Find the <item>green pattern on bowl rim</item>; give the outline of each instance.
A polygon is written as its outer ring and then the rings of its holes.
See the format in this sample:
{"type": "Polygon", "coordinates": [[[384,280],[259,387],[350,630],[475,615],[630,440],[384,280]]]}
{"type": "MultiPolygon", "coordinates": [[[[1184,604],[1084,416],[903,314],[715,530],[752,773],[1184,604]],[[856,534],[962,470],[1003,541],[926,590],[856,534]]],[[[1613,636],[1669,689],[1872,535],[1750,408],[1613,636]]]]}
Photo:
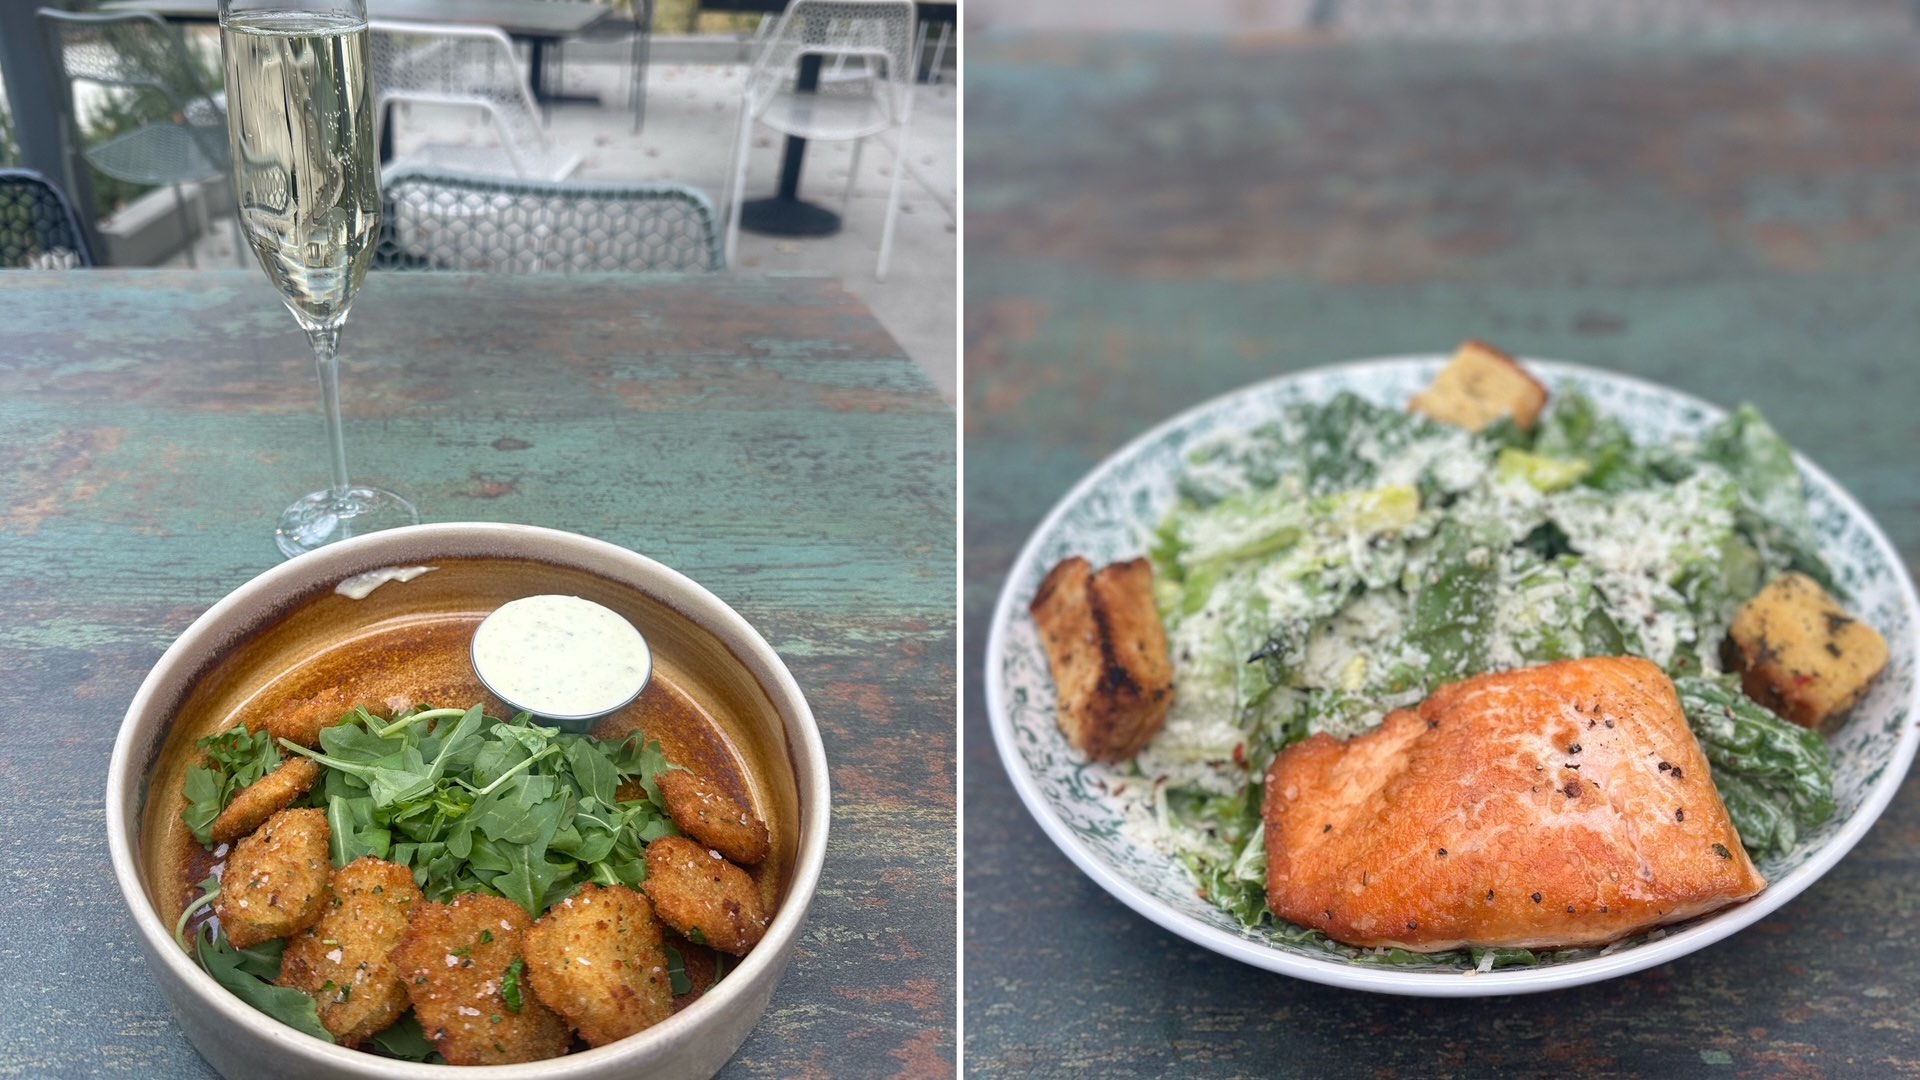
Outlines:
{"type": "MultiPolygon", "coordinates": [[[[1852,609],[1888,638],[1889,666],[1841,729],[1828,739],[1834,757],[1836,814],[1787,853],[1758,863],[1770,886],[1754,900],[1606,948],[1545,953],[1537,966],[1480,972],[1439,964],[1384,964],[1241,927],[1236,918],[1198,897],[1194,879],[1171,855],[1129,837],[1113,786],[1129,779],[1118,769],[1084,761],[1066,742],[1055,723],[1053,682],[1027,607],[1043,576],[1061,559],[1078,553],[1098,565],[1144,553],[1157,523],[1176,498],[1175,483],[1188,450],[1224,433],[1249,430],[1293,405],[1319,403],[1347,390],[1376,403],[1399,406],[1428,384],[1447,358],[1435,356],[1361,361],[1279,377],[1207,402],[1151,430],[1109,457],[1057,504],[1028,541],[1010,572],[990,624],[986,666],[987,712],[1000,755],[1030,813],[1067,856],[1101,886],[1148,919],[1207,948],[1260,967],[1331,985],[1414,995],[1471,996],[1528,992],[1582,984],[1670,961],[1742,929],[1784,904],[1823,874],[1859,840],[1897,790],[1920,743],[1915,673],[1920,601],[1895,549],[1863,509],[1820,469],[1796,453],[1816,534],[1852,609]]],[[[1553,390],[1577,387],[1645,444],[1698,433],[1726,415],[1718,406],[1643,380],[1569,364],[1527,360],[1526,366],[1553,390]]]]}

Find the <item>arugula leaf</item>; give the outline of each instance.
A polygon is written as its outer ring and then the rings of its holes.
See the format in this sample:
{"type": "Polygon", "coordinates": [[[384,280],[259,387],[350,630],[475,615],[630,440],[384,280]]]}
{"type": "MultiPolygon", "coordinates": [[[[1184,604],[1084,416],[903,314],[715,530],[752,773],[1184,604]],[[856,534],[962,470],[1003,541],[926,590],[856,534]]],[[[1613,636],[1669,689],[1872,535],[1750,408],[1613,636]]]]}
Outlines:
{"type": "MultiPolygon", "coordinates": [[[[272,985],[261,973],[271,956],[271,970],[277,975],[279,949],[262,946],[252,950],[236,950],[208,927],[203,927],[202,935],[197,939],[196,958],[203,968],[226,989],[257,1010],[302,1032],[332,1043],[333,1037],[320,1022],[316,1001],[303,991],[272,985]]],[[[285,947],[282,940],[270,944],[285,947]]]]}
{"type": "Polygon", "coordinates": [[[692,982],[686,971],[683,956],[674,946],[667,945],[663,946],[667,961],[667,972],[669,977],[671,993],[676,996],[687,994],[692,990],[692,982]]]}
{"type": "Polygon", "coordinates": [[[525,714],[501,721],[477,706],[467,709],[428,709],[383,721],[358,708],[322,732],[319,750],[284,744],[324,766],[313,801],[326,809],[332,834],[330,855],[337,867],[369,854],[407,866],[429,899],[444,900],[458,893],[480,891],[510,898],[536,916],[586,881],[637,886],[644,878],[644,845],[678,831],[664,813],[655,778],[673,767],[658,744],[636,734],[616,743],[533,724],[525,714]],[[620,800],[621,784],[635,781],[649,797],[620,800]]]}
{"type": "Polygon", "coordinates": [[[204,763],[189,767],[184,792],[187,803],[183,818],[196,840],[204,846],[211,846],[211,825],[235,795],[279,766],[282,759],[265,729],[257,733],[237,726],[199,740],[195,745],[205,753],[204,763]]]}
{"type": "Polygon", "coordinates": [[[335,795],[327,799],[327,818],[330,831],[331,858],[335,866],[342,867],[366,855],[385,860],[390,855],[391,835],[390,830],[373,825],[373,803],[371,797],[351,798],[335,795]]]}
{"type": "Polygon", "coordinates": [[[443,1061],[427,1038],[415,1013],[410,1008],[393,1024],[370,1037],[372,1044],[380,1051],[389,1056],[405,1060],[438,1063],[443,1061]]]}

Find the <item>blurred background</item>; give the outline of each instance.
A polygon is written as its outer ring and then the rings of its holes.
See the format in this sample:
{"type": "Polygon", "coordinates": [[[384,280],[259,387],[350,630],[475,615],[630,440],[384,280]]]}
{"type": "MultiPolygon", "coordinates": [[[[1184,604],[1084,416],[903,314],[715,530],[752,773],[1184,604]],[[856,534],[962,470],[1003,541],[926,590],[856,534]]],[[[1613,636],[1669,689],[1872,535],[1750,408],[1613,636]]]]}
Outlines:
{"type": "Polygon", "coordinates": [[[1920,813],[1912,779],[1862,847],[1801,897],[1736,940],[1682,962],[1575,991],[1488,1002],[1417,1001],[1327,989],[1243,967],[1165,933],[1108,896],[1053,847],[1015,796],[988,732],[982,688],[986,626],[1009,565],[1050,508],[1101,460],[1154,425],[1202,401],[1293,370],[1369,356],[1445,353],[1475,337],[1517,354],[1629,371],[1729,407],[1750,400],[1867,506],[1914,568],[1920,567],[1920,303],[1920,24],[1906,0],[1104,0],[1098,3],[969,0],[966,9],[965,543],[966,1060],[975,1075],[1404,1076],[1885,1076],[1920,1071],[1920,1009],[1913,1003],[1903,907],[1920,877],[1920,813]]]}
{"type": "MultiPolygon", "coordinates": [[[[419,87],[455,104],[429,104],[424,93],[392,104],[388,170],[422,164],[466,174],[564,185],[560,196],[598,185],[668,184],[688,187],[713,203],[724,231],[740,111],[755,59],[766,46],[785,4],[774,0],[611,0],[604,4],[554,0],[513,0],[480,6],[500,13],[499,55],[480,55],[495,43],[390,36],[391,51],[462,50],[462,59],[419,87]],[[531,154],[511,154],[516,140],[535,147],[531,154]]],[[[220,52],[213,2],[81,3],[57,5],[78,13],[154,13],[185,47],[166,94],[82,77],[76,58],[96,45],[88,27],[68,27],[67,70],[37,45],[51,32],[36,3],[6,4],[0,29],[0,70],[20,101],[0,92],[0,168],[34,166],[69,192],[93,232],[95,262],[112,266],[238,266],[231,191],[222,166],[193,176],[196,146],[179,152],[186,164],[141,157],[134,169],[99,166],[102,149],[157,125],[178,136],[182,119],[225,138],[220,52]],[[196,81],[214,110],[194,101],[196,81]]],[[[862,155],[851,140],[811,138],[792,166],[795,199],[832,219],[799,236],[756,228],[750,213],[726,268],[732,272],[795,272],[836,276],[865,303],[950,399],[956,382],[957,29],[954,3],[918,5],[911,123],[868,138],[862,155]],[[875,265],[890,215],[893,231],[884,279],[875,265]],[[905,164],[895,212],[887,212],[897,161],[905,164]]],[[[787,141],[781,132],[755,122],[748,137],[745,198],[773,198],[787,168],[787,141]]],[[[479,7],[429,1],[387,6],[442,28],[470,29],[487,22],[479,7]]],[[[843,63],[827,73],[828,86],[845,96],[874,70],[849,71],[843,63]]]]}

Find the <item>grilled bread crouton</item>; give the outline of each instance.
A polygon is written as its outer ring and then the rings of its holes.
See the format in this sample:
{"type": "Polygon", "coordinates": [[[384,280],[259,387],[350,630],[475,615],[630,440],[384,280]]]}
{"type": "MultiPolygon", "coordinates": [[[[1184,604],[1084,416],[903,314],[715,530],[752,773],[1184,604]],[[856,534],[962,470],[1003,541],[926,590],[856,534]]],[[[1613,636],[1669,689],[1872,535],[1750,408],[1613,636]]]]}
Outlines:
{"type": "Polygon", "coordinates": [[[1056,687],[1058,723],[1070,743],[1093,760],[1119,763],[1134,756],[1159,733],[1174,697],[1173,676],[1165,633],[1154,601],[1152,568],[1145,558],[1113,564],[1093,573],[1087,560],[1077,556],[1062,561],[1046,576],[1029,608],[1040,632],[1056,687]]]}
{"type": "Polygon", "coordinates": [[[1774,580],[1739,610],[1728,633],[1747,696],[1795,723],[1816,730],[1830,729],[1860,698],[1888,661],[1888,646],[1879,631],[1848,614],[1819,584],[1803,574],[1788,572],[1774,580]]]}
{"type": "Polygon", "coordinates": [[[1511,357],[1483,343],[1470,340],[1459,347],[1451,361],[1426,390],[1410,399],[1409,410],[1477,432],[1502,417],[1510,415],[1521,431],[1531,431],[1548,401],[1548,390],[1511,357]]]}

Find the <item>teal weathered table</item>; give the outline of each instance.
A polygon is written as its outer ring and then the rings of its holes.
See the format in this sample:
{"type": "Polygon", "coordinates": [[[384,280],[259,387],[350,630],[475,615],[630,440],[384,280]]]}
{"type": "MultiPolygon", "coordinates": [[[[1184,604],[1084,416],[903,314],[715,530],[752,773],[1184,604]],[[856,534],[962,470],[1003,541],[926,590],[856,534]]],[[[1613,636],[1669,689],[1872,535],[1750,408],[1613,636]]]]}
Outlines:
{"type": "Polygon", "coordinates": [[[1025,815],[990,744],[980,690],[984,627],[1008,565],[1048,508],[1104,454],[1181,409],[1259,378],[1350,357],[1442,351],[1478,335],[1518,352],[1635,372],[1725,404],[1755,401],[1790,439],[1858,496],[1920,570],[1920,121],[1912,42],[1694,44],[1613,39],[1502,46],[1459,42],[1343,43],[1321,40],[1154,41],[977,40],[968,52],[965,549],[966,1057],[970,1073],[1016,1076],[1730,1076],[1883,1077],[1920,1072],[1920,781],[1912,778],[1862,845],[1812,889],[1743,934],[1676,963],[1580,990],[1486,1001],[1417,1001],[1334,990],[1240,966],[1142,921],[1077,872],[1025,815]]]}
{"type": "MultiPolygon", "coordinates": [[[[953,1056],[954,413],[867,311],[831,281],[810,279],[374,275],[346,330],[343,390],[353,473],[411,495],[427,519],[534,523],[593,535],[647,554],[699,580],[757,626],[791,667],[821,723],[832,770],[835,821],[824,876],[796,956],[764,1020],[725,1075],[951,1075],[953,1056]]],[[[0,1075],[176,1078],[208,1076],[148,977],[107,864],[102,806],[107,758],[126,704],[162,649],[209,604],[279,559],[270,532],[281,504],[324,481],[326,450],[306,344],[258,272],[0,272],[0,831],[0,1075]]]]}

